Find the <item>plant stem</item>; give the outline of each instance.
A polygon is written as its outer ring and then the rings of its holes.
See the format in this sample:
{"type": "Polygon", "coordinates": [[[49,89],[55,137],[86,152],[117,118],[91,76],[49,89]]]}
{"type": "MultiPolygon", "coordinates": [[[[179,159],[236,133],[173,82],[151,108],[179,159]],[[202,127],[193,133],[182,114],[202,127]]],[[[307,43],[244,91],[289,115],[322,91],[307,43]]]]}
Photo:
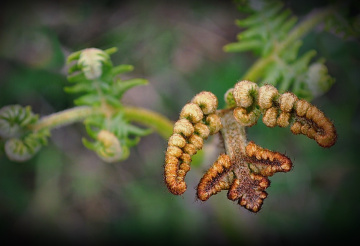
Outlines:
{"type": "Polygon", "coordinates": [[[99,111],[94,109],[94,108],[87,106],[78,106],[80,107],[76,107],[69,109],[68,109],[42,117],[36,124],[29,126],[30,129],[34,131],[38,131],[45,128],[49,128],[50,129],[64,126],[77,122],[84,120],[85,118],[95,114],[100,113],[99,111]]]}
{"type": "Polygon", "coordinates": [[[129,106],[124,108],[124,111],[127,119],[128,119],[149,127],[153,129],[158,132],[158,134],[162,136],[165,139],[169,138],[173,132],[173,123],[168,119],[162,115],[158,113],[148,110],[141,108],[133,107],[129,106]]]}
{"type": "Polygon", "coordinates": [[[327,17],[332,14],[335,10],[332,6],[324,9],[311,13],[300,23],[296,26],[293,29],[289,34],[286,39],[279,43],[269,55],[265,57],[259,59],[249,68],[247,72],[242,78],[252,81],[256,81],[261,78],[263,74],[265,69],[268,65],[270,63],[274,61],[274,57],[282,52],[297,40],[312,30],[314,26],[315,26],[322,21],[327,17]]]}
{"type": "MultiPolygon", "coordinates": [[[[29,126],[30,129],[34,131],[38,131],[42,129],[47,128],[51,129],[68,125],[77,122],[83,121],[84,119],[93,115],[104,113],[100,108],[95,108],[87,106],[80,106],[58,112],[41,118],[36,124],[29,126]]],[[[141,108],[133,107],[128,106],[123,108],[126,118],[130,120],[151,128],[158,132],[165,139],[169,138],[172,133],[173,123],[165,117],[155,112],[141,108]]]]}

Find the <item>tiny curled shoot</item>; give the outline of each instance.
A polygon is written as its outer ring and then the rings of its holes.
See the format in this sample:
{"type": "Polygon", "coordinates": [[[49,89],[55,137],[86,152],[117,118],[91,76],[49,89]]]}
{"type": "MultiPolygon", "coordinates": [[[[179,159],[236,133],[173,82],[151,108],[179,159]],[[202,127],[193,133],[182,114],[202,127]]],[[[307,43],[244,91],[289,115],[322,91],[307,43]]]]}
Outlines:
{"type": "Polygon", "coordinates": [[[8,105],[0,109],[0,139],[5,142],[4,147],[5,153],[10,160],[19,162],[23,162],[28,160],[34,156],[41,148],[43,146],[47,144],[47,139],[50,135],[48,129],[44,129],[37,131],[31,131],[30,126],[38,121],[38,116],[33,113],[30,106],[23,107],[19,105],[8,105]]]}
{"type": "Polygon", "coordinates": [[[225,147],[225,153],[220,154],[218,158],[201,178],[197,187],[197,199],[205,201],[222,190],[228,190],[227,196],[229,200],[236,201],[248,210],[255,213],[260,211],[264,200],[268,195],[265,190],[270,184],[269,178],[278,172],[289,172],[293,165],[291,160],[283,154],[260,147],[252,141],[248,142],[246,138],[245,127],[250,127],[256,124],[259,117],[263,115],[262,122],[271,129],[276,126],[283,127],[290,126],[292,134],[302,134],[314,140],[322,147],[330,147],[335,144],[337,137],[336,130],[333,124],[319,109],[302,99],[298,99],[296,95],[290,92],[280,94],[274,86],[267,84],[260,87],[251,81],[245,80],[239,82],[227,91],[224,98],[227,104],[226,109],[216,110],[218,103],[217,98],[210,92],[201,92],[182,108],[178,121],[174,124],[173,133],[169,139],[165,157],[164,172],[165,182],[170,192],[176,195],[182,195],[187,189],[185,177],[190,168],[191,158],[196,152],[202,148],[208,136],[219,133],[225,147]]]}

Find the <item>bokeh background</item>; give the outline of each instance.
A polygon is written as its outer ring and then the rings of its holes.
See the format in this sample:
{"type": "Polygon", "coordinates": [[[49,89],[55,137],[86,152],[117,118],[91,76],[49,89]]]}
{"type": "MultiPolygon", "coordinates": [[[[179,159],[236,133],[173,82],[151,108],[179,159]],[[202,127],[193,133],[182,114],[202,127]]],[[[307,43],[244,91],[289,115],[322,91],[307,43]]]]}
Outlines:
{"type": "MultiPolygon", "coordinates": [[[[180,197],[169,193],[163,181],[163,160],[167,142],[155,133],[143,138],[137,147],[131,149],[130,158],[120,163],[110,164],[102,162],[97,156],[82,145],[81,139],[86,133],[81,123],[53,130],[49,145],[45,147],[31,160],[25,163],[13,163],[2,154],[0,158],[0,238],[10,238],[13,242],[24,240],[39,242],[95,245],[111,243],[147,243],[177,245],[219,245],[298,244],[349,240],[358,233],[360,216],[359,201],[360,176],[359,161],[360,113],[359,102],[360,54],[359,39],[344,39],[318,28],[306,36],[300,54],[309,49],[317,49],[319,57],[325,57],[330,74],[337,79],[330,91],[312,102],[333,120],[338,132],[338,142],[331,149],[324,149],[305,137],[292,135],[289,129],[268,129],[261,123],[249,129],[249,138],[264,147],[287,154],[293,160],[294,168],[291,172],[277,174],[270,178],[272,182],[267,191],[269,195],[258,215],[251,213],[226,198],[226,192],[222,192],[203,203],[195,199],[195,188],[204,171],[213,163],[210,144],[204,163],[193,167],[187,176],[188,190],[180,197]]],[[[74,51],[90,47],[105,48],[116,47],[120,50],[112,56],[114,64],[133,64],[136,70],[126,76],[147,78],[149,85],[132,89],[124,96],[124,103],[147,108],[163,114],[172,120],[176,120],[181,109],[195,94],[203,90],[210,90],[219,97],[220,107],[224,106],[223,96],[227,89],[233,86],[257,58],[251,53],[223,53],[222,46],[236,40],[236,35],[240,30],[234,23],[235,19],[244,17],[231,1],[72,1],[34,1],[5,3],[0,10],[0,106],[11,104],[31,105],[35,113],[45,115],[72,107],[74,96],[63,93],[63,87],[67,85],[66,77],[65,57],[74,51]]],[[[326,1],[294,1],[285,2],[300,19],[312,9],[324,5],[326,1]]]]}

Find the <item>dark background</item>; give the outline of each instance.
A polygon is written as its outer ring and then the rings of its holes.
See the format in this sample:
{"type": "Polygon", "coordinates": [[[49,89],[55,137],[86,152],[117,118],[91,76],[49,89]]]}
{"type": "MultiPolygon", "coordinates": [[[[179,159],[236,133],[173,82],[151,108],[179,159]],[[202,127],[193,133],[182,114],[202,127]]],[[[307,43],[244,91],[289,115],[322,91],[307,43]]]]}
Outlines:
{"type": "MultiPolygon", "coordinates": [[[[130,158],[120,163],[110,164],[102,162],[97,156],[82,145],[81,138],[86,135],[83,125],[79,123],[52,131],[50,144],[42,149],[33,159],[25,163],[13,163],[2,154],[0,161],[0,236],[14,241],[25,240],[35,242],[78,244],[136,243],[180,245],[270,244],[314,244],[320,242],[346,242],[357,235],[359,227],[359,145],[360,127],[359,89],[360,47],[357,39],[345,40],[320,28],[316,28],[304,38],[304,44],[300,52],[315,48],[319,57],[324,57],[330,73],[337,80],[330,91],[312,102],[334,121],[338,134],[338,142],[332,148],[324,149],[305,137],[292,135],[289,129],[267,128],[261,123],[249,129],[249,138],[264,147],[287,154],[293,160],[294,169],[286,174],[277,174],[270,178],[272,182],[267,191],[269,195],[258,215],[251,213],[226,198],[225,191],[203,203],[195,199],[195,186],[212,161],[193,167],[187,176],[188,191],[179,197],[170,194],[163,182],[163,164],[166,141],[155,133],[143,138],[138,146],[131,149],[130,158]]],[[[105,48],[116,47],[120,50],[112,56],[114,64],[132,64],[136,69],[127,77],[141,77],[149,80],[149,85],[132,89],[124,97],[124,104],[144,107],[163,114],[172,120],[176,120],[181,109],[195,94],[203,90],[212,91],[219,99],[220,108],[224,106],[223,94],[240,79],[257,58],[250,53],[229,54],[222,51],[223,45],[235,41],[239,29],[234,23],[235,19],[245,17],[231,1],[75,1],[35,1],[2,3],[0,22],[0,106],[11,104],[31,105],[35,113],[47,115],[73,106],[74,95],[64,94],[63,87],[67,85],[66,76],[65,57],[74,51],[90,47],[105,48]]],[[[326,1],[287,1],[287,5],[300,19],[312,9],[326,5],[326,1]]]]}

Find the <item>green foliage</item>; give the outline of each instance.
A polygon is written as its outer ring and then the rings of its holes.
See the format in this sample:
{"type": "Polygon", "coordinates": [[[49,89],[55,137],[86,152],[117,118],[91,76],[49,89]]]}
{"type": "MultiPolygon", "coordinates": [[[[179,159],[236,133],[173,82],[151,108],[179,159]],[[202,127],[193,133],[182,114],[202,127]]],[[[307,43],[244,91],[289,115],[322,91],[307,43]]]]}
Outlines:
{"type": "Polygon", "coordinates": [[[46,129],[39,131],[31,131],[29,128],[30,125],[36,123],[38,120],[38,116],[34,114],[29,106],[23,107],[19,105],[10,105],[4,107],[0,109],[0,138],[4,149],[7,156],[10,160],[21,162],[26,161],[33,157],[41,148],[43,146],[47,144],[47,138],[49,135],[49,131],[46,129]]]}
{"type": "Polygon", "coordinates": [[[93,142],[83,138],[83,143],[87,148],[96,152],[100,158],[107,162],[114,162],[126,159],[129,155],[129,148],[137,144],[141,137],[151,133],[151,130],[145,130],[130,124],[123,111],[123,106],[120,100],[126,91],[136,86],[147,84],[147,80],[138,78],[126,80],[116,77],[120,74],[132,71],[134,66],[126,65],[113,66],[110,57],[112,53],[117,52],[115,48],[104,50],[94,48],[90,48],[71,54],[68,59],[68,63],[74,63],[69,69],[68,81],[75,84],[70,87],[66,87],[65,91],[69,93],[77,93],[81,95],[73,102],[77,105],[84,105],[93,107],[99,110],[100,113],[86,118],[84,122],[87,132],[95,141],[93,142]]]}
{"type": "Polygon", "coordinates": [[[129,148],[135,146],[139,141],[141,136],[145,136],[152,131],[148,129],[142,129],[130,124],[126,119],[123,112],[119,112],[107,118],[102,115],[98,115],[87,118],[84,123],[89,136],[96,140],[92,143],[83,137],[83,144],[88,148],[96,152],[100,158],[107,162],[114,162],[126,159],[130,155],[129,148]]]}
{"type": "Polygon", "coordinates": [[[99,106],[106,103],[114,107],[121,107],[120,99],[126,91],[135,86],[148,84],[146,79],[137,79],[123,80],[119,78],[116,78],[116,76],[123,73],[132,71],[134,66],[128,65],[121,65],[114,67],[110,59],[110,54],[114,53],[117,49],[109,49],[104,51],[94,48],[90,48],[71,54],[68,59],[68,63],[75,62],[69,69],[69,74],[68,78],[69,82],[76,84],[70,87],[65,87],[65,91],[69,93],[82,93],[84,94],[75,100],[75,104],[78,105],[99,106]]]}
{"type": "Polygon", "coordinates": [[[266,62],[261,71],[257,71],[257,82],[261,85],[267,83],[278,87],[280,92],[291,91],[300,97],[305,98],[309,100],[324,93],[330,88],[334,81],[332,77],[328,75],[326,66],[323,59],[313,62],[311,61],[316,55],[316,50],[311,50],[299,55],[299,50],[303,42],[297,33],[301,27],[301,23],[296,24],[298,18],[292,15],[290,10],[284,8],[282,3],[277,1],[250,1],[246,11],[253,13],[245,19],[235,21],[238,26],[245,29],[237,35],[238,41],[224,46],[225,52],[239,52],[250,51],[259,56],[266,62]],[[322,68],[319,79],[314,80],[314,70],[309,67],[318,67],[314,64],[321,64],[322,68]]]}
{"type": "Polygon", "coordinates": [[[125,113],[125,108],[120,101],[126,91],[136,86],[147,84],[147,80],[137,78],[133,79],[123,80],[117,75],[134,70],[132,65],[113,66],[110,55],[116,52],[116,48],[104,50],[89,48],[73,53],[68,57],[69,69],[68,81],[74,84],[64,89],[68,93],[80,94],[73,102],[80,107],[65,110],[43,118],[39,120],[37,115],[32,112],[30,107],[22,107],[18,105],[5,106],[0,111],[0,129],[1,145],[9,159],[15,161],[27,161],[37,153],[47,142],[51,128],[84,119],[84,124],[89,136],[96,141],[92,142],[84,138],[83,142],[86,147],[96,152],[100,158],[107,162],[114,162],[126,159],[130,154],[129,148],[134,146],[139,142],[140,138],[152,132],[148,129],[142,129],[132,124],[125,113]]]}

